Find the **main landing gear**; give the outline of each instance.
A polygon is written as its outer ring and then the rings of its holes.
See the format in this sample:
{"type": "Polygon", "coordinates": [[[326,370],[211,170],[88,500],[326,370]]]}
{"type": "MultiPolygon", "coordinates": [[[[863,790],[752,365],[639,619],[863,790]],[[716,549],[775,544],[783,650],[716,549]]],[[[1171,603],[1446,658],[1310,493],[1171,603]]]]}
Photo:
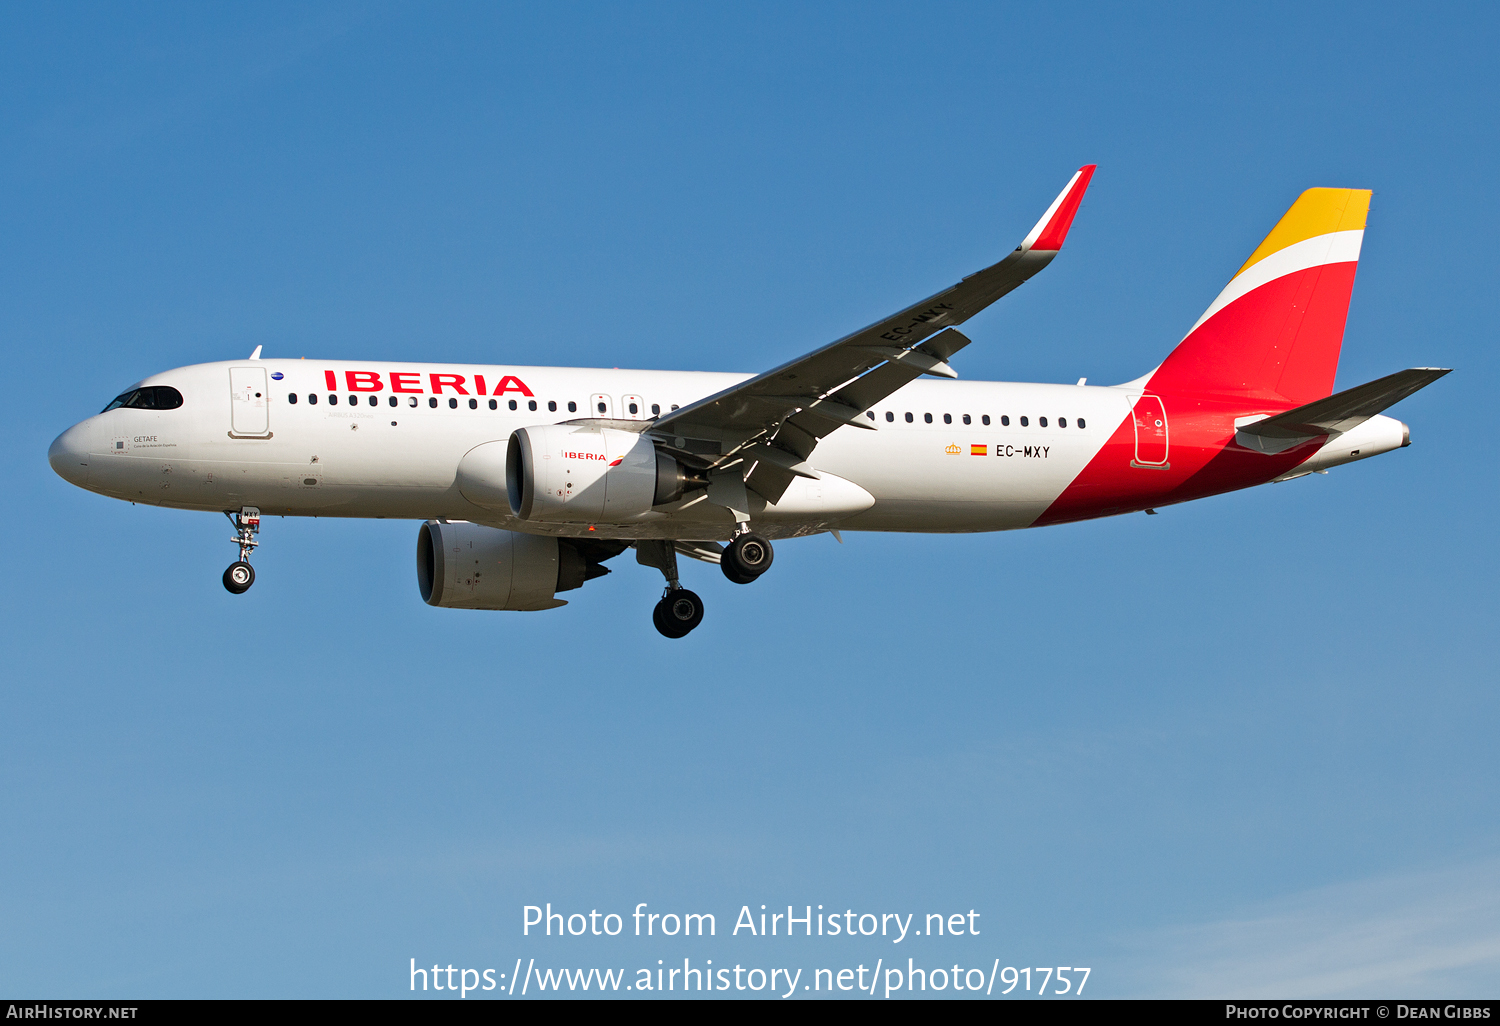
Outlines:
{"type": "Polygon", "coordinates": [[[236,535],[233,541],[239,546],[240,558],[225,570],[222,580],[225,588],[232,594],[243,594],[253,585],[255,578],[254,571],[248,560],[252,551],[259,543],[256,537],[260,527],[260,510],[254,507],[244,507],[237,513],[224,512],[235,528],[236,535]]]}
{"type": "Polygon", "coordinates": [[[766,538],[747,529],[743,533],[737,534],[723,552],[720,562],[721,570],[730,581],[739,584],[750,584],[770,568],[774,557],[772,545],[766,538]]]}
{"type": "MultiPolygon", "coordinates": [[[[658,631],[668,638],[683,638],[701,623],[704,615],[703,601],[696,593],[682,587],[678,573],[676,547],[670,540],[641,540],[634,543],[639,564],[658,568],[665,578],[666,586],[663,596],[653,609],[652,620],[658,631]]],[[[764,537],[745,528],[724,549],[720,558],[720,566],[726,577],[737,584],[749,584],[771,567],[774,555],[771,543],[764,537]]]]}
{"type": "Polygon", "coordinates": [[[658,631],[666,637],[676,639],[684,637],[702,622],[704,611],[702,600],[696,593],[682,587],[678,575],[676,551],[672,541],[656,540],[642,540],[635,543],[638,563],[660,569],[666,581],[666,588],[662,598],[653,609],[652,620],[658,631]]]}
{"type": "Polygon", "coordinates": [[[669,584],[668,589],[652,611],[653,622],[659,632],[669,638],[677,639],[685,636],[701,623],[704,613],[702,601],[697,594],[679,586],[674,588],[669,584]]]}

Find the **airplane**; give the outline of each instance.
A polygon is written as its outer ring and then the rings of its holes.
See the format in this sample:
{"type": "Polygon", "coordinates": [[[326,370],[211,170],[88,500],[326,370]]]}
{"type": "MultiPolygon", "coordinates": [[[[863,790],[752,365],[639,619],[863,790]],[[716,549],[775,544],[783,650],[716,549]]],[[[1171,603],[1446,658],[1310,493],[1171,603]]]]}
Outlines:
{"type": "Polygon", "coordinates": [[[734,584],[752,584],[773,565],[773,541],[843,531],[966,533],[1039,527],[1131,513],[1318,472],[1410,445],[1409,427],[1381,412],[1450,371],[1415,367],[1334,394],[1333,387],[1371,192],[1317,187],[1302,194],[1173,350],[1151,372],[1113,386],[959,381],[950,361],[971,342],[957,327],[1047,267],[1062,247],[1096,167],[1080,168],[1017,247],[1001,260],[912,306],[759,375],[531,366],[262,359],[259,345],[248,359],[182,367],[143,379],[51,443],[49,463],[67,482],[126,501],[225,514],[240,554],[222,576],[227,591],[242,595],[256,580],[250,561],[264,515],[418,519],[417,580],[421,598],[434,607],[538,611],[567,604],[557,596],[611,571],[603,563],[634,547],[636,562],[663,573],[666,588],[651,617],[661,635],[682,639],[703,620],[703,601],[680,583],[678,556],[715,563],[734,584]]]}

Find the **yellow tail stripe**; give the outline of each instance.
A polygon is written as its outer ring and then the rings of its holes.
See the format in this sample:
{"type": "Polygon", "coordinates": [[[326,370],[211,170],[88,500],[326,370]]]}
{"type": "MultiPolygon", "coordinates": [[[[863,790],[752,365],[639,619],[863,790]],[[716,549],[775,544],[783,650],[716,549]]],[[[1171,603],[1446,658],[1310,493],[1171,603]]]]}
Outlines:
{"type": "Polygon", "coordinates": [[[1305,190],[1238,272],[1236,276],[1261,260],[1287,247],[1314,237],[1338,231],[1361,230],[1365,227],[1368,210],[1372,194],[1371,190],[1319,188],[1305,190]]]}

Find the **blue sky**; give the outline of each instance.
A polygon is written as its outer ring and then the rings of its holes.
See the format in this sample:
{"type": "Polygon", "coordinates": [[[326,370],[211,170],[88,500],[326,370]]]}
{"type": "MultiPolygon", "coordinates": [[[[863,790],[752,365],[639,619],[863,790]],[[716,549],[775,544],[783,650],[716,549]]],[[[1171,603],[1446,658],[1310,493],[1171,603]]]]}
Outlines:
{"type": "Polygon", "coordinates": [[[1091,965],[1090,995],[1496,995],[1500,978],[1494,446],[1496,14],[1488,5],[899,6],[73,5],[7,7],[0,16],[0,335],[13,383],[6,406],[0,635],[6,659],[0,774],[0,991],[41,996],[403,996],[409,961],[510,969],[516,957],[628,968],[682,957],[834,968],[913,952],[870,942],[551,940],[520,937],[521,908],[713,911],[725,930],[742,904],[907,912],[980,910],[982,936],[936,940],[916,956],[976,965],[1091,965]],[[779,545],[775,570],[752,587],[730,587],[712,567],[687,567],[709,619],[685,642],[665,642],[648,624],[660,577],[626,561],[549,614],[482,614],[425,607],[414,584],[415,523],[269,520],[251,594],[229,597],[218,578],[233,553],[222,517],[124,505],[71,487],[46,466],[49,440],[146,373],[265,350],[267,355],[758,371],[822,344],[988,264],[1012,247],[1076,167],[1100,164],[1065,251],[1046,273],[971,322],[959,370],[968,379],[1122,382],[1158,363],[1304,187],[1375,190],[1338,380],[1342,388],[1412,365],[1457,370],[1393,411],[1412,426],[1411,448],[1315,477],[1132,517],[998,536],[828,536],[779,545]]]}

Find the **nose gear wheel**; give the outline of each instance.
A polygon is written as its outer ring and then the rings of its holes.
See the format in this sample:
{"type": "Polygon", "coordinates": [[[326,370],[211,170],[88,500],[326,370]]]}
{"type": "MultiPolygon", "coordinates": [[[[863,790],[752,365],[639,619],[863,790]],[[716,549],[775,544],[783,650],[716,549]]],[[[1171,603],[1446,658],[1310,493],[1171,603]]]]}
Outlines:
{"type": "Polygon", "coordinates": [[[254,582],[255,576],[253,568],[248,562],[236,561],[227,568],[223,575],[224,588],[233,594],[241,594],[248,590],[254,582]]]}

